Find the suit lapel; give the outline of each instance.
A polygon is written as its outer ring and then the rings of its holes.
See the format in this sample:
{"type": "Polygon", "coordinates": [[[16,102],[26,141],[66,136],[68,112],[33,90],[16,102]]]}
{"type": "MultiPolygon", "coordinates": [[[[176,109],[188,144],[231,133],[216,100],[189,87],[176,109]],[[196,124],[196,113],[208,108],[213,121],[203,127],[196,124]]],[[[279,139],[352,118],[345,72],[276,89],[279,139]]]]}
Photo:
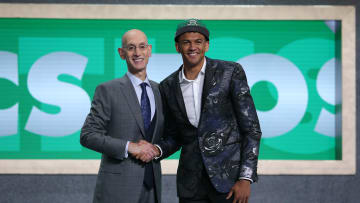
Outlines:
{"type": "Polygon", "coordinates": [[[152,139],[152,143],[154,143],[155,137],[158,133],[157,133],[160,116],[162,115],[161,97],[159,90],[152,81],[150,81],[151,87],[154,94],[155,106],[156,113],[156,117],[152,119],[156,119],[156,124],[153,133],[152,139]]]}
{"type": "Polygon", "coordinates": [[[130,80],[126,74],[121,81],[121,83],[120,83],[122,87],[121,90],[124,94],[128,104],[129,108],[134,116],[137,124],[138,124],[140,129],[143,136],[144,137],[145,137],[145,133],[143,121],[141,112],[141,108],[136,95],[135,90],[130,80]]]}
{"type": "Polygon", "coordinates": [[[186,111],[186,109],[183,97],[182,91],[180,86],[179,77],[180,72],[182,68],[182,66],[181,66],[174,76],[174,81],[172,89],[175,90],[175,94],[176,98],[179,108],[185,119],[188,123],[189,124],[191,124],[188,118],[186,111]]]}
{"type": "Polygon", "coordinates": [[[216,85],[216,81],[214,77],[216,70],[215,65],[211,59],[207,58],[206,57],[206,62],[207,62],[205,71],[205,75],[203,87],[201,103],[201,108],[202,110],[205,103],[207,95],[209,94],[209,89],[210,91],[211,87],[216,85]]]}

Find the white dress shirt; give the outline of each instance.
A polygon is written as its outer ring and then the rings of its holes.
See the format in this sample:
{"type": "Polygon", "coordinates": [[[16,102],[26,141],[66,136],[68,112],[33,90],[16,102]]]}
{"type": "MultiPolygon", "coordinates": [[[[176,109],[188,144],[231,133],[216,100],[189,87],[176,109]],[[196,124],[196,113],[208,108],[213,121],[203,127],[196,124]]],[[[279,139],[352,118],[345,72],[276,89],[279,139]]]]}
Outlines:
{"type": "Polygon", "coordinates": [[[193,126],[198,127],[198,125],[201,113],[201,103],[203,87],[205,75],[206,64],[206,60],[204,60],[204,63],[200,71],[197,76],[194,80],[191,80],[187,79],[184,73],[184,67],[179,73],[179,80],[182,93],[185,105],[187,116],[190,122],[193,126]]]}

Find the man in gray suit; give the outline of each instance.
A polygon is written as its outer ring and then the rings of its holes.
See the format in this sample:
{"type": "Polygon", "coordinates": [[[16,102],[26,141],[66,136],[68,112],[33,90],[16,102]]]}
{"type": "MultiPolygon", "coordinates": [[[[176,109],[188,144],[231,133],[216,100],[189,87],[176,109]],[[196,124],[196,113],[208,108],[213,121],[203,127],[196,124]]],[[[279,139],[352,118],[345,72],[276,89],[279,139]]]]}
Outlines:
{"type": "Polygon", "coordinates": [[[142,31],[134,29],[125,33],[122,38],[122,48],[117,49],[121,58],[127,61],[128,72],[121,78],[109,81],[99,85],[96,89],[93,99],[90,111],[82,128],[80,137],[80,141],[83,146],[96,151],[102,153],[102,157],[94,195],[94,202],[108,203],[112,202],[141,203],[161,203],[161,167],[159,161],[153,160],[153,157],[157,155],[157,150],[151,143],[158,143],[163,130],[163,116],[161,98],[157,83],[147,79],[146,68],[151,52],[152,47],[148,43],[147,37],[142,31]]]}

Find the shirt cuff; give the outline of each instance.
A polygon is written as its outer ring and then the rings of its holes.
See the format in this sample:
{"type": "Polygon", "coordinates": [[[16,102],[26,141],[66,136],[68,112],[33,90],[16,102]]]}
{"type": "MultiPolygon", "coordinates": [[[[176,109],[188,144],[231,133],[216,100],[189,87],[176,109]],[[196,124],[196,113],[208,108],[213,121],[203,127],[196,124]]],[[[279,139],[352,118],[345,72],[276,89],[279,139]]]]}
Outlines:
{"type": "Polygon", "coordinates": [[[240,180],[247,180],[251,182],[249,183],[253,183],[253,180],[249,178],[243,177],[237,178],[240,180]]]}
{"type": "Polygon", "coordinates": [[[125,158],[128,158],[128,148],[130,141],[127,141],[127,143],[125,149],[125,158]]]}
{"type": "Polygon", "coordinates": [[[161,154],[157,157],[154,157],[155,161],[156,160],[162,157],[163,153],[161,147],[159,145],[155,144],[155,146],[159,149],[160,153],[161,154]]]}

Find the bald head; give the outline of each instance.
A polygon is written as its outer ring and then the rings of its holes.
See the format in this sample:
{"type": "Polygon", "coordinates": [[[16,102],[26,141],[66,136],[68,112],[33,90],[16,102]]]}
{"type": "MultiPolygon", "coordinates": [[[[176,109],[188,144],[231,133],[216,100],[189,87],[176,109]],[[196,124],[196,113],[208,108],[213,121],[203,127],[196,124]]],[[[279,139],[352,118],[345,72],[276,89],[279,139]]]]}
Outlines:
{"type": "Polygon", "coordinates": [[[118,48],[119,56],[124,60],[126,60],[128,71],[134,75],[144,81],[146,77],[146,67],[148,63],[149,57],[151,56],[151,52],[152,46],[148,44],[148,40],[144,32],[136,29],[133,29],[128,31],[123,35],[122,40],[122,48],[118,48]]]}
{"type": "Polygon", "coordinates": [[[143,42],[148,43],[147,37],[146,37],[145,33],[140,30],[136,29],[134,29],[127,31],[122,37],[122,47],[123,47],[127,46],[128,42],[135,38],[137,39],[141,39],[141,41],[145,41],[143,42]]]}

